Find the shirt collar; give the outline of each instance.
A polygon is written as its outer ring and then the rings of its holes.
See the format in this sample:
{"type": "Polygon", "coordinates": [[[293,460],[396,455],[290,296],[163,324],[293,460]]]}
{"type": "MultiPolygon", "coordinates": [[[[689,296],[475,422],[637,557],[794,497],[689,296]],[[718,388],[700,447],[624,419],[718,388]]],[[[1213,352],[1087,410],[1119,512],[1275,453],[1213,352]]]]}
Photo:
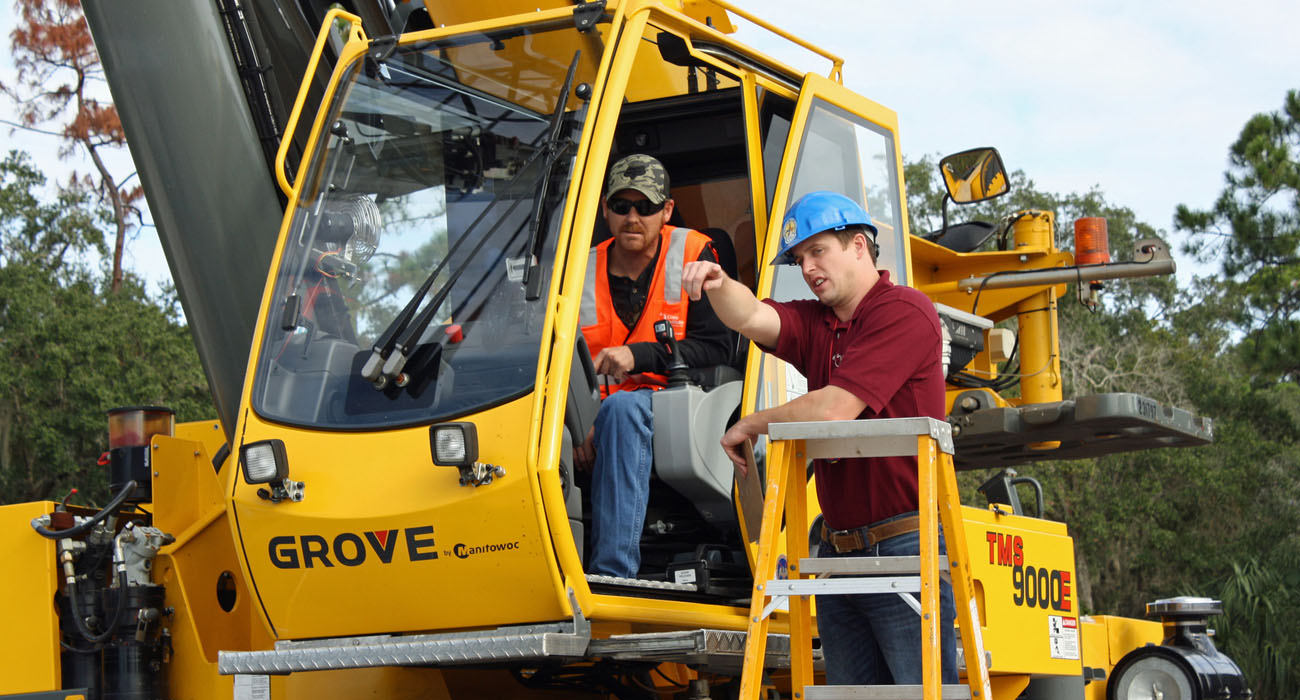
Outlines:
{"type": "MultiPolygon", "coordinates": [[[[888,270],[879,271],[880,277],[860,302],[849,322],[842,325],[850,325],[864,315],[871,304],[872,299],[882,293],[886,289],[894,285],[890,279],[890,274],[888,270]]],[[[840,326],[841,322],[830,307],[823,306],[823,323],[833,328],[840,326]]]]}

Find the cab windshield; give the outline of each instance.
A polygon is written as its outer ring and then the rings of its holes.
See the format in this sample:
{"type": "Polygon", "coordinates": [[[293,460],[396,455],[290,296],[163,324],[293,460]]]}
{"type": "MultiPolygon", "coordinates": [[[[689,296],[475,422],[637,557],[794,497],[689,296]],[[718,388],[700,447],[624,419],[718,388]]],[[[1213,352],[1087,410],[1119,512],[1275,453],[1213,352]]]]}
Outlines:
{"type": "Polygon", "coordinates": [[[571,21],[566,27],[526,27],[401,48],[383,60],[365,59],[352,66],[331,105],[327,132],[318,136],[280,259],[272,307],[265,326],[254,394],[254,409],[270,420],[325,429],[392,427],[444,420],[508,401],[529,392],[534,382],[557,230],[570,177],[574,148],[586,111],[571,87],[592,80],[598,57],[574,52],[583,45],[571,21]],[[385,344],[402,346],[404,365],[379,379],[366,363],[385,344]],[[534,57],[525,71],[507,52],[534,57]]]}

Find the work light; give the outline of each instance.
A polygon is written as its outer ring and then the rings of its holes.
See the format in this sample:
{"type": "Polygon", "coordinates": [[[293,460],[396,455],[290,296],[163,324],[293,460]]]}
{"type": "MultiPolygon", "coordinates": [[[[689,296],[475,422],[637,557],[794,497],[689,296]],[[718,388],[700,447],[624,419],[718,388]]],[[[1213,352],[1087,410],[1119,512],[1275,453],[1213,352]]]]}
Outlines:
{"type": "Polygon", "coordinates": [[[246,482],[250,484],[256,484],[276,482],[285,479],[289,473],[286,453],[283,441],[276,439],[271,439],[244,445],[241,449],[241,462],[246,482]]]}
{"type": "Polygon", "coordinates": [[[433,461],[435,465],[461,467],[473,465],[478,459],[477,433],[475,424],[467,422],[455,422],[435,425],[430,427],[430,443],[433,461]]]}

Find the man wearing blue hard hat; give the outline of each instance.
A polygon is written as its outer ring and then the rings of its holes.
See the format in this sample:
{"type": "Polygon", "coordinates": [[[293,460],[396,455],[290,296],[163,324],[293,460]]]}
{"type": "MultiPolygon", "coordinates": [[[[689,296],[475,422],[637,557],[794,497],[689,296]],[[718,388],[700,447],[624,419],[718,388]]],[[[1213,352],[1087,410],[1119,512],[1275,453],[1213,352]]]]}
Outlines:
{"type": "MultiPolygon", "coordinates": [[[[808,381],[809,392],[785,404],[744,416],[724,434],[721,444],[743,473],[747,468],[740,446],[766,432],[770,422],[917,417],[946,418],[940,322],[931,299],[915,289],[893,284],[887,271],[876,270],[877,230],[866,210],[847,196],[826,191],[804,195],[792,205],[783,218],[778,252],[771,263],[798,265],[816,300],[759,301],[746,286],[729,278],[715,263],[693,262],[684,268],[683,285],[693,300],[705,293],[722,322],[801,371],[808,381]]],[[[915,556],[919,554],[917,460],[914,456],[814,461],[823,520],[810,533],[820,556],[915,556]]],[[[829,684],[921,684],[922,658],[920,616],[898,593],[824,596],[818,599],[818,623],[829,684]]],[[[953,598],[950,583],[940,584],[942,682],[957,682],[953,598]]]]}

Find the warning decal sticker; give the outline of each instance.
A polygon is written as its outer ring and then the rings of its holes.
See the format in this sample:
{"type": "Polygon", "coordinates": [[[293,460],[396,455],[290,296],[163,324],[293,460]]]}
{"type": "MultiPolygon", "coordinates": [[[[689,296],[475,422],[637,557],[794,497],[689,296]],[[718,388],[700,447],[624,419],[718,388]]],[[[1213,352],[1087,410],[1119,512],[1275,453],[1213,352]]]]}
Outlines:
{"type": "Polygon", "coordinates": [[[1049,627],[1049,639],[1050,657],[1058,659],[1079,660],[1079,642],[1077,622],[1077,618],[1051,615],[1048,619],[1049,627]]]}

